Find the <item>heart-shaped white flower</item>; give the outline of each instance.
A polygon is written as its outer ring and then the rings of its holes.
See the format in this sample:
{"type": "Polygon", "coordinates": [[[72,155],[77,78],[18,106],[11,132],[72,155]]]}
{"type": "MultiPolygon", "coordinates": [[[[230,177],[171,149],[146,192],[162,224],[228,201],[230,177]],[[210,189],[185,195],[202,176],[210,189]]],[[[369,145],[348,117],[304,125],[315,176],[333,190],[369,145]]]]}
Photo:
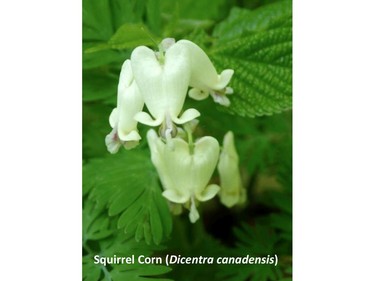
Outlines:
{"type": "Polygon", "coordinates": [[[190,204],[190,211],[189,218],[193,223],[199,219],[199,215],[196,206],[196,200],[204,202],[211,199],[219,192],[220,188],[216,183],[208,185],[217,164],[220,150],[218,142],[215,138],[207,136],[200,139],[194,143],[193,147],[183,140],[179,138],[174,138],[170,140],[173,144],[173,149],[159,138],[154,130],[149,130],[147,137],[151,153],[151,158],[153,163],[157,170],[164,189],[163,196],[173,203],[186,204],[190,204]]]}
{"type": "Polygon", "coordinates": [[[137,47],[133,52],[131,56],[131,62],[134,75],[137,84],[143,97],[145,103],[152,117],[147,112],[141,112],[135,115],[135,119],[139,122],[151,126],[158,126],[162,124],[164,131],[162,134],[171,136],[172,131],[174,130],[173,123],[179,124],[183,124],[201,115],[196,109],[188,109],[180,115],[187,93],[190,76],[190,62],[188,52],[186,48],[178,44],[173,44],[166,49],[165,53],[162,57],[157,55],[154,51],[144,46],[137,47]]]}

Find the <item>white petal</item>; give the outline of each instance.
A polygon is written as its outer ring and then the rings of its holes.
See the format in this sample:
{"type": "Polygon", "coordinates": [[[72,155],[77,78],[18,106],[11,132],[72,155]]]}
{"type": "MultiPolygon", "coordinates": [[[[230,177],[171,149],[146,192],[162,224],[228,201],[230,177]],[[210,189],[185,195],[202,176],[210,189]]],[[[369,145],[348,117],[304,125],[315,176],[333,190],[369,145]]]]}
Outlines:
{"type": "Polygon", "coordinates": [[[132,54],[131,60],[134,76],[137,84],[143,96],[145,103],[151,114],[157,120],[164,119],[166,114],[170,114],[171,118],[175,118],[180,114],[187,92],[190,76],[189,59],[186,48],[174,44],[166,51],[164,65],[159,62],[155,54],[152,50],[142,46],[135,49],[132,54]]]}
{"type": "Polygon", "coordinates": [[[225,69],[219,76],[219,81],[217,85],[217,90],[222,89],[224,89],[229,83],[234,73],[234,70],[230,69],[225,69]]]}
{"type": "Polygon", "coordinates": [[[213,98],[214,102],[215,102],[223,106],[224,106],[228,107],[230,104],[230,100],[223,94],[212,93],[211,95],[213,98]]]}
{"type": "MultiPolygon", "coordinates": [[[[195,175],[194,177],[196,186],[194,190],[195,194],[201,194],[206,187],[216,167],[218,161],[220,150],[219,144],[217,140],[212,137],[207,136],[198,140],[195,145],[194,150],[193,158],[194,158],[195,175]]],[[[194,183],[194,179],[190,181],[194,183]]]]}
{"type": "Polygon", "coordinates": [[[151,153],[151,159],[154,165],[158,168],[162,160],[160,154],[160,152],[162,148],[159,148],[160,144],[157,143],[160,141],[161,141],[158,137],[156,132],[152,129],[150,129],[147,133],[147,139],[148,143],[151,153]]]}
{"type": "Polygon", "coordinates": [[[137,122],[133,117],[142,110],[144,104],[143,99],[139,91],[137,86],[134,80],[129,87],[124,90],[122,97],[121,102],[118,106],[118,134],[120,139],[124,141],[133,140],[138,140],[140,139],[139,135],[134,139],[134,131],[137,131],[137,122]],[[132,132],[132,137],[128,137],[126,136],[132,132]]]}
{"type": "Polygon", "coordinates": [[[105,137],[105,141],[107,148],[107,150],[112,154],[113,154],[117,153],[119,149],[122,145],[122,142],[118,139],[117,134],[117,129],[115,128],[105,137]]]}
{"type": "Polygon", "coordinates": [[[173,122],[177,124],[183,124],[188,122],[200,116],[200,112],[193,108],[190,108],[183,112],[183,113],[179,118],[173,117],[172,118],[173,122]]]}
{"type": "Polygon", "coordinates": [[[131,63],[135,80],[143,97],[145,103],[150,112],[154,118],[159,119],[162,117],[164,118],[165,104],[165,99],[163,95],[162,79],[163,71],[162,67],[155,54],[152,50],[146,47],[142,46],[137,48],[132,52],[131,59],[131,63]]]}
{"type": "Polygon", "coordinates": [[[221,202],[227,207],[231,207],[235,205],[243,202],[246,198],[246,191],[243,186],[239,169],[239,161],[237,152],[235,148],[234,141],[234,135],[230,130],[224,137],[222,152],[221,151],[218,167],[218,173],[219,171],[221,189],[219,194],[221,202]]]}
{"type": "Polygon", "coordinates": [[[180,190],[173,189],[169,189],[164,191],[163,191],[162,195],[170,201],[176,203],[186,203],[189,199],[189,194],[187,193],[181,193],[177,192],[180,190]]]}
{"type": "Polygon", "coordinates": [[[225,70],[219,75],[211,61],[207,55],[199,46],[192,42],[187,40],[179,40],[175,45],[181,44],[185,46],[189,50],[191,66],[191,74],[190,81],[189,85],[196,88],[206,91],[217,90],[221,90],[225,88],[229,82],[233,74],[233,70],[229,69],[225,70]]]}
{"type": "Polygon", "coordinates": [[[219,186],[215,184],[210,184],[212,185],[207,186],[205,190],[203,190],[203,192],[195,194],[197,199],[200,201],[207,201],[211,199],[219,192],[220,188],[219,186]]]}
{"type": "Polygon", "coordinates": [[[209,95],[209,92],[207,91],[203,91],[199,89],[195,88],[193,88],[189,90],[188,94],[190,98],[197,100],[202,100],[206,99],[209,95]]]}
{"type": "Polygon", "coordinates": [[[139,131],[134,130],[132,131],[131,131],[125,135],[123,135],[119,134],[120,141],[121,140],[126,142],[133,141],[137,141],[137,143],[140,139],[141,141],[141,137],[138,132],[139,131]]]}
{"type": "Polygon", "coordinates": [[[128,150],[132,149],[139,145],[139,141],[128,141],[124,142],[124,147],[127,151],[128,150]]]}
{"type": "Polygon", "coordinates": [[[167,50],[165,57],[165,61],[163,77],[163,85],[164,97],[168,102],[165,103],[168,104],[168,111],[171,116],[172,120],[179,115],[182,109],[186,96],[188,88],[188,84],[190,79],[190,62],[187,50],[183,47],[179,45],[175,44],[167,50]]]}
{"type": "MultiPolygon", "coordinates": [[[[214,171],[218,161],[220,148],[216,139],[212,137],[204,137],[196,142],[192,152],[188,143],[182,139],[174,138],[169,141],[173,144],[173,150],[159,138],[154,130],[150,130],[147,134],[147,138],[151,152],[151,159],[157,170],[164,189],[163,196],[172,202],[179,203],[186,203],[195,198],[199,200],[206,201],[216,195],[220,188],[216,185],[211,185],[206,187],[214,171]]],[[[194,218],[197,219],[197,211],[193,207],[191,211],[194,218]]]]}
{"type": "Polygon", "coordinates": [[[164,51],[164,52],[170,48],[171,46],[175,44],[175,39],[173,38],[167,38],[163,39],[159,45],[159,47],[160,51],[164,51]]]}
{"type": "Polygon", "coordinates": [[[191,222],[191,223],[195,223],[200,217],[197,209],[195,203],[194,199],[193,198],[191,204],[190,209],[189,218],[191,222]]]}
{"type": "Polygon", "coordinates": [[[230,87],[226,87],[225,90],[225,94],[228,95],[232,95],[234,92],[232,88],[230,87]]]}
{"type": "Polygon", "coordinates": [[[135,120],[143,124],[153,127],[161,125],[161,124],[163,120],[163,115],[159,118],[156,120],[152,119],[152,118],[148,113],[144,112],[139,112],[134,116],[134,120],[135,120]]]}
{"type": "Polygon", "coordinates": [[[109,119],[110,126],[113,128],[117,126],[118,122],[118,109],[116,108],[114,108],[111,113],[109,119]]]}
{"type": "Polygon", "coordinates": [[[132,71],[131,66],[130,60],[127,59],[123,64],[121,70],[119,78],[118,88],[117,89],[118,93],[117,100],[117,104],[119,104],[121,103],[122,95],[125,89],[129,87],[131,83],[134,79],[132,71]]]}

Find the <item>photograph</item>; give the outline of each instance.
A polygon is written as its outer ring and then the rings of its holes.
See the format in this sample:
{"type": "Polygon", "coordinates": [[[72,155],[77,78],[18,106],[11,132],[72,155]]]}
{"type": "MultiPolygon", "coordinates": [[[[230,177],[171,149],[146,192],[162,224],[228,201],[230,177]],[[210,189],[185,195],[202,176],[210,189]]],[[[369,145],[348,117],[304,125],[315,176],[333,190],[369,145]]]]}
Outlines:
{"type": "Polygon", "coordinates": [[[292,193],[292,0],[82,0],[82,275],[82,281],[190,281],[291,281],[293,276],[292,193]]]}

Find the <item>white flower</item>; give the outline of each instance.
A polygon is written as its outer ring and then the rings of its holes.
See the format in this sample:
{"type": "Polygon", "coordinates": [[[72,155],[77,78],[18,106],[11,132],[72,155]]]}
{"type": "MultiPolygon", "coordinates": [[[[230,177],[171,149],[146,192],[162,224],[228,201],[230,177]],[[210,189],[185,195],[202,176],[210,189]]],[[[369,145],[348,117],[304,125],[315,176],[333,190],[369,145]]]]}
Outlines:
{"type": "Polygon", "coordinates": [[[173,203],[190,205],[190,212],[189,217],[192,224],[200,218],[196,206],[196,200],[201,201],[207,201],[214,197],[221,188],[215,184],[207,185],[216,167],[220,150],[218,142],[215,138],[206,136],[198,140],[192,147],[185,141],[179,138],[174,138],[170,140],[173,144],[173,150],[159,138],[154,130],[149,130],[147,137],[151,153],[151,159],[157,170],[164,189],[163,196],[173,203]]]}
{"type": "Polygon", "coordinates": [[[165,46],[165,54],[157,54],[152,50],[144,46],[137,47],[133,52],[131,56],[131,62],[134,75],[137,84],[143,97],[145,103],[152,117],[147,112],[141,112],[135,115],[135,119],[139,122],[151,126],[157,126],[162,125],[162,133],[167,139],[172,137],[176,132],[176,128],[173,123],[179,124],[183,124],[201,115],[196,109],[188,109],[180,115],[186,97],[190,75],[190,63],[187,49],[178,44],[171,44],[165,46]]]}
{"type": "Polygon", "coordinates": [[[220,178],[220,183],[221,189],[219,195],[221,201],[225,206],[230,207],[234,206],[236,204],[240,204],[245,202],[246,198],[246,191],[242,184],[239,168],[239,160],[238,155],[235,148],[234,141],[234,135],[230,130],[224,137],[222,152],[221,152],[218,166],[218,170],[220,178]]]}
{"type": "Polygon", "coordinates": [[[122,145],[127,149],[130,149],[138,145],[139,141],[141,138],[137,129],[137,122],[134,118],[134,115],[142,110],[144,103],[141,95],[135,82],[132,71],[130,61],[126,60],[122,66],[118,87],[117,106],[111,113],[109,119],[110,126],[114,129],[106,136],[105,140],[108,151],[113,154],[117,152],[122,145]]]}
{"type": "Polygon", "coordinates": [[[188,50],[190,56],[191,78],[190,76],[189,86],[194,87],[189,92],[190,97],[197,100],[201,100],[207,98],[210,94],[215,102],[225,106],[229,106],[230,102],[226,95],[233,94],[233,89],[227,86],[234,72],[232,69],[226,69],[219,75],[209,58],[203,50],[193,42],[186,40],[181,40],[176,43],[176,45],[184,45],[188,50]]]}

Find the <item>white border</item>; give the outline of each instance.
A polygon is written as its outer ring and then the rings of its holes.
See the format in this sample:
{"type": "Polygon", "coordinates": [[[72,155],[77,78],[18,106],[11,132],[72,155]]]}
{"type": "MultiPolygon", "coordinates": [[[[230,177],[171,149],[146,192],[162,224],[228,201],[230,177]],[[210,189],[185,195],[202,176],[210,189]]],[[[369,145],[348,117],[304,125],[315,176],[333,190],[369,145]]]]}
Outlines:
{"type": "Polygon", "coordinates": [[[1,249],[0,262],[2,270],[0,280],[81,280],[81,40],[81,1],[40,1],[7,1],[1,3],[0,12],[1,39],[0,50],[1,84],[1,108],[0,112],[1,128],[0,148],[1,174],[0,181],[1,249]]]}
{"type": "MultiPolygon", "coordinates": [[[[1,170],[0,184],[1,248],[0,263],[3,269],[1,276],[4,280],[73,280],[81,280],[81,2],[72,0],[56,3],[40,0],[1,3],[0,20],[2,40],[0,47],[1,86],[1,136],[0,140],[1,170]]],[[[373,275],[372,269],[374,246],[374,148],[374,72],[375,58],[373,1],[309,1],[295,0],[294,7],[294,265],[294,280],[369,280],[373,275]]]]}
{"type": "Polygon", "coordinates": [[[313,281],[320,280],[369,280],[373,277],[374,229],[374,182],[375,140],[374,130],[375,58],[374,30],[375,22],[373,1],[295,1],[294,3],[294,133],[293,137],[294,147],[294,210],[294,233],[293,280],[313,281]]]}

